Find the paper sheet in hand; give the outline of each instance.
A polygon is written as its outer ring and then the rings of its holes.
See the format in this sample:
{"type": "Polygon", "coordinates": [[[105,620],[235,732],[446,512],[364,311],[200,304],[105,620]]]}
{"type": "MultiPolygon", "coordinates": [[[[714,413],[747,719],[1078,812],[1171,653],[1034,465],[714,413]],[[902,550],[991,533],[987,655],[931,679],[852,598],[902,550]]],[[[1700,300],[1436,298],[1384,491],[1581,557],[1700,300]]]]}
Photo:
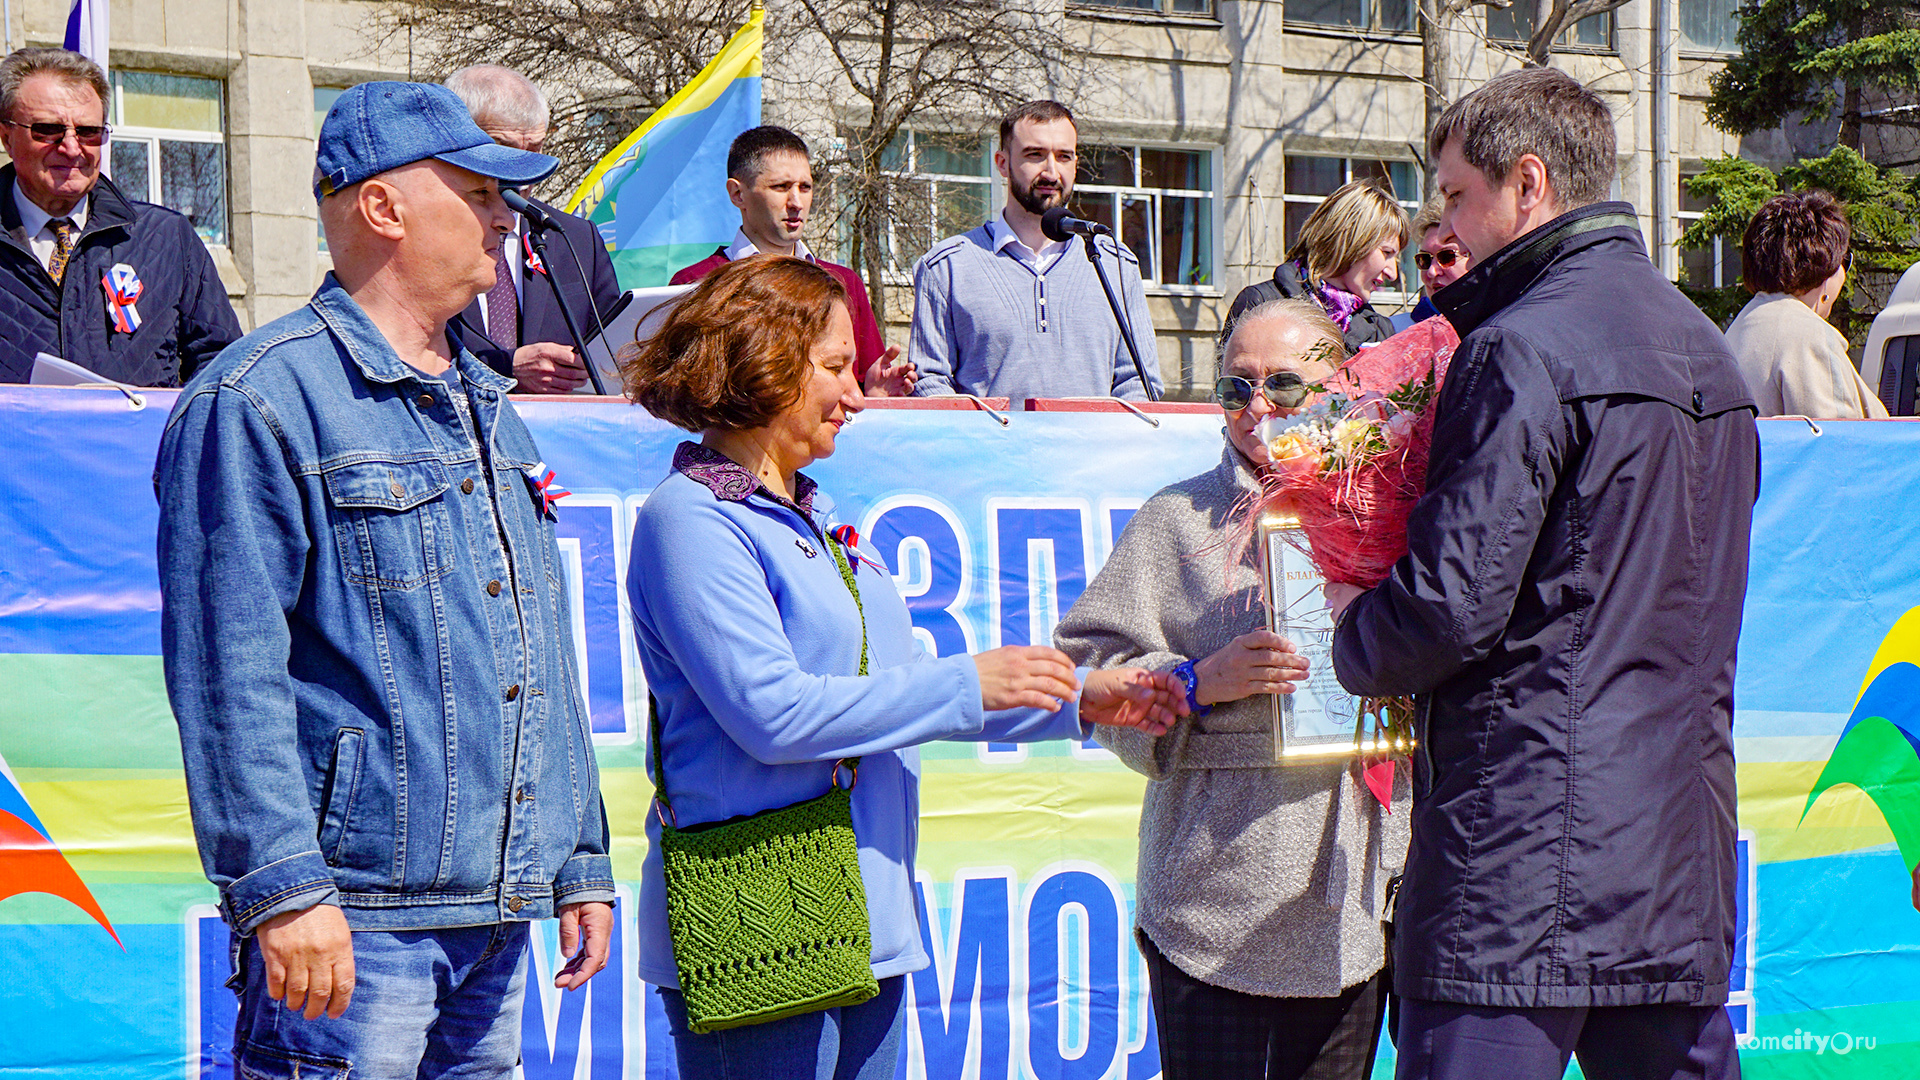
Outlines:
{"type": "Polygon", "coordinates": [[[144,408],[145,398],[132,386],[103,377],[83,366],[53,355],[42,352],[37,354],[27,382],[31,385],[52,386],[111,386],[120,390],[125,397],[129,407],[136,410],[144,408]]]}
{"type": "MultiPolygon", "coordinates": [[[[610,395],[620,394],[621,379],[617,364],[618,351],[627,345],[645,340],[658,330],[676,301],[692,289],[692,284],[635,289],[626,292],[606,315],[604,330],[587,343],[587,354],[600,373],[610,395]]],[[[589,382],[575,389],[575,393],[593,394],[593,385],[589,382]]]]}
{"type": "Polygon", "coordinates": [[[97,374],[83,366],[53,355],[42,352],[37,353],[28,383],[34,385],[80,386],[87,385],[118,385],[113,381],[97,374]]]}

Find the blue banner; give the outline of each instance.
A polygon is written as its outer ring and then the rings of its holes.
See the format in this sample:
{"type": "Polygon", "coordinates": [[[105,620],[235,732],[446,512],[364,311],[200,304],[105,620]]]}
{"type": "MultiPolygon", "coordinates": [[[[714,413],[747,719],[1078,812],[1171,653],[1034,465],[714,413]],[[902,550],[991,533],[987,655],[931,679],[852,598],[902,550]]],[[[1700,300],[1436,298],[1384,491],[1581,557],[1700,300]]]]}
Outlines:
{"type": "MultiPolygon", "coordinates": [[[[234,995],[226,989],[228,942],[191,840],[178,742],[161,685],[150,468],[172,394],[152,391],[138,410],[116,391],[0,387],[0,452],[12,465],[0,487],[0,701],[0,965],[12,976],[0,998],[0,1067],[51,1079],[229,1077],[234,995]]],[[[1901,721],[1862,690],[1920,658],[1920,618],[1902,627],[1920,592],[1920,428],[1909,424],[1762,422],[1765,465],[1737,693],[1736,739],[1741,789],[1741,936],[1732,1010],[1749,1077],[1920,1076],[1920,916],[1911,907],[1909,867],[1887,822],[1920,813],[1920,785],[1902,781],[1901,745],[1882,738],[1901,721]]],[[[925,748],[919,897],[931,967],[909,977],[911,1020],[902,1077],[1083,1080],[1159,1074],[1144,971],[1131,939],[1136,819],[1144,782],[1095,745],[938,745],[925,748]]],[[[923,643],[939,654],[1044,640],[1105,559],[1133,511],[1160,486],[1213,467],[1222,447],[1219,416],[1159,415],[1157,428],[1125,413],[1016,413],[1004,429],[984,413],[872,409],[842,434],[839,453],[808,471],[893,568],[923,643]]],[[[568,498],[559,513],[578,642],[614,838],[615,873],[629,897],[645,846],[644,689],[623,598],[630,520],[685,435],[619,403],[523,401],[519,405],[568,498]]],[[[579,994],[550,989],[558,946],[551,923],[537,937],[524,1032],[525,1076],[603,1079],[674,1076],[659,1000],[635,979],[631,904],[624,904],[611,967],[579,994]]]]}

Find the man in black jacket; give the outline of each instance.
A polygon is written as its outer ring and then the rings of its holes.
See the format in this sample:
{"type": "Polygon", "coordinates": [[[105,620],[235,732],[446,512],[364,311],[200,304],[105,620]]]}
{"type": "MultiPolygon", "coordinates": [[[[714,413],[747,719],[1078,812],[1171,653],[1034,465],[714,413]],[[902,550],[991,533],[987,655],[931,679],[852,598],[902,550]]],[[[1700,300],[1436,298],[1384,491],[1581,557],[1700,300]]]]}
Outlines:
{"type": "Polygon", "coordinates": [[[87,58],[60,48],[19,49],[0,60],[0,140],[11,159],[0,176],[0,382],[29,382],[36,354],[44,353],[67,359],[111,380],[143,386],[177,386],[242,333],[211,257],[189,221],[177,212],[128,198],[100,173],[109,86],[101,69],[87,58]]]}
{"type": "Polygon", "coordinates": [[[1631,207],[1604,200],[1615,164],[1614,121],[1598,97],[1555,69],[1530,69],[1497,78],[1449,108],[1430,136],[1448,231],[1486,259],[1434,300],[1464,337],[1439,395],[1427,487],[1409,526],[1410,551],[1377,588],[1328,587],[1339,618],[1332,653],[1343,686],[1360,695],[1421,694],[1410,855],[1395,922],[1395,983],[1402,1000],[1399,1078],[1550,1080],[1575,1052],[1590,1080],[1739,1076],[1726,1002],[1734,922],[1735,779],[1729,724],[1759,454],[1753,405],[1718,330],[1649,263],[1631,207]]]}
{"type": "MultiPolygon", "coordinates": [[[[575,348],[553,288],[556,283],[583,337],[590,342],[622,293],[604,242],[591,222],[529,197],[529,201],[553,216],[564,236],[548,233],[546,266],[540,263],[526,237],[527,223],[516,215],[515,228],[502,245],[496,287],[473,302],[453,323],[463,345],[491,367],[518,380],[517,393],[568,393],[590,379],[575,348]]],[[[518,72],[496,65],[476,65],[454,72],[445,83],[468,107],[477,124],[499,144],[541,153],[548,133],[549,106],[540,89],[518,72]]]]}

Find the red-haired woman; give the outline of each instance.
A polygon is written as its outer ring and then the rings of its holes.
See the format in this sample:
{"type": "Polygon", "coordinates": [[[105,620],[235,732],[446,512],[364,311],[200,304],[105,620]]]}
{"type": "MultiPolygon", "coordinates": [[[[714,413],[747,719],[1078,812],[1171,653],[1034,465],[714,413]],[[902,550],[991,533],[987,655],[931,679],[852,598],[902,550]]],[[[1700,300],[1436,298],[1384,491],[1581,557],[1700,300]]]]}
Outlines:
{"type": "Polygon", "coordinates": [[[904,1027],[904,976],[926,965],[912,892],[917,816],[917,744],[942,739],[1023,741],[1087,737],[1094,721],[1163,730],[1184,710],[1184,692],[1168,675],[1133,669],[1078,673],[1063,652],[1039,646],[1001,648],[975,656],[925,657],[891,578],[866,560],[817,500],[815,483],[798,470],[833,453],[843,425],[863,407],[846,293],[833,275],[802,259],[757,255],[716,269],[680,302],[657,335],[622,359],[627,393],[655,415],[702,437],[677,449],[672,469],[637,514],[628,587],[643,667],[658,708],[658,753],[678,830],[795,804],[829,791],[844,759],[860,759],[851,805],[879,995],[864,1002],[706,1034],[691,1031],[668,928],[657,815],[648,815],[649,846],[638,895],[640,977],[661,988],[682,1076],[748,1080],[892,1080],[904,1027]]]}

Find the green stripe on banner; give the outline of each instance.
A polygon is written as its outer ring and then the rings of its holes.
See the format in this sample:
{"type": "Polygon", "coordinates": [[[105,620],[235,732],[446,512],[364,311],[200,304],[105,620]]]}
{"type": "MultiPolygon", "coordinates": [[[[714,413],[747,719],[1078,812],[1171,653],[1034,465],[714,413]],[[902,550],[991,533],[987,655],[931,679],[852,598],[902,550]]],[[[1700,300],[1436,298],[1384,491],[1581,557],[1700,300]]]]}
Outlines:
{"type": "Polygon", "coordinates": [[[0,698],[0,753],[17,775],[37,769],[138,769],[180,772],[182,763],[176,727],[166,697],[160,656],[49,654],[0,654],[0,684],[8,688],[0,698]]]}
{"type": "Polygon", "coordinates": [[[648,288],[668,285],[673,274],[712,255],[717,245],[704,243],[660,245],[612,252],[611,257],[621,289],[648,288]]]}

